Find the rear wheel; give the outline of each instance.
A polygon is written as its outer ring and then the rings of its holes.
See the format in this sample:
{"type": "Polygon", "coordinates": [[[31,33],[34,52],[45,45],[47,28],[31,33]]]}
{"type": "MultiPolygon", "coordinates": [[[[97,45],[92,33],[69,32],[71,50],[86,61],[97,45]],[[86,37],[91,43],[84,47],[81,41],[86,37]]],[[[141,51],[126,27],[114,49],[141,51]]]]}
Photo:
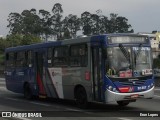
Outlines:
{"type": "Polygon", "coordinates": [[[87,96],[85,89],[82,87],[78,87],[75,92],[75,97],[77,106],[80,108],[87,108],[88,105],[87,96]]]}
{"type": "Polygon", "coordinates": [[[29,84],[26,84],[24,87],[24,97],[29,100],[30,99],[32,99],[32,94],[29,84]]]}
{"type": "Polygon", "coordinates": [[[121,106],[126,106],[131,102],[127,101],[117,101],[118,105],[121,106]]]}

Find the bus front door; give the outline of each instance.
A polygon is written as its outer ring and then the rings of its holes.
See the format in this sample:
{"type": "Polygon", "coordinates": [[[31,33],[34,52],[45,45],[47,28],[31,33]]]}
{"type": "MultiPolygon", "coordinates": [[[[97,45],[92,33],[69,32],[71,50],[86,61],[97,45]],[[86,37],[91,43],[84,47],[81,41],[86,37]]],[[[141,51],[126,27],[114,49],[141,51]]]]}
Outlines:
{"type": "Polygon", "coordinates": [[[97,47],[93,47],[95,48],[92,48],[92,66],[93,76],[92,74],[93,80],[93,96],[95,101],[97,101],[101,102],[103,99],[103,95],[102,88],[103,84],[102,79],[102,49],[97,47]]]}
{"type": "Polygon", "coordinates": [[[43,85],[45,85],[44,81],[45,83],[44,78],[44,55],[42,51],[38,52],[35,52],[35,76],[39,91],[39,95],[41,96],[45,96],[46,95],[45,90],[45,86],[43,85]]]}

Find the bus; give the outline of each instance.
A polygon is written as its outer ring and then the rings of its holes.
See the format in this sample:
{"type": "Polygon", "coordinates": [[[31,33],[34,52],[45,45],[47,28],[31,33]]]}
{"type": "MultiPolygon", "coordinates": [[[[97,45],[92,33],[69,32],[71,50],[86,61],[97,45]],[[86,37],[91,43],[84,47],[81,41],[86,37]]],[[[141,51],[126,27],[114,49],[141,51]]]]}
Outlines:
{"type": "Polygon", "coordinates": [[[152,70],[152,58],[151,45],[148,37],[144,35],[132,34],[126,33],[122,34],[115,33],[113,34],[109,34],[97,35],[91,36],[65,40],[61,41],[55,41],[35,44],[15,47],[7,48],[5,51],[5,73],[6,85],[7,89],[13,92],[23,94],[26,99],[30,99],[34,96],[45,98],[55,98],[60,99],[75,100],[79,107],[86,107],[90,102],[105,103],[114,102],[121,106],[126,106],[131,102],[135,102],[139,98],[152,98],[154,94],[154,78],[152,70]]]}

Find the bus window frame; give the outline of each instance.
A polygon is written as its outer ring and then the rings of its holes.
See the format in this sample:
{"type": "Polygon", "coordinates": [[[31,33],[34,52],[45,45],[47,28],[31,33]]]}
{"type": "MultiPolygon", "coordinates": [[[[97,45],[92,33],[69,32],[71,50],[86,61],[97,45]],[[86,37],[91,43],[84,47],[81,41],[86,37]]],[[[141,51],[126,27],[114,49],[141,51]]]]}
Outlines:
{"type": "Polygon", "coordinates": [[[68,65],[69,61],[69,54],[68,50],[69,52],[69,47],[66,45],[62,46],[57,46],[53,48],[52,61],[51,59],[52,63],[52,66],[55,67],[67,67],[69,64],[68,65]],[[58,52],[60,49],[60,53],[61,55],[63,51],[63,55],[57,56],[55,56],[55,52],[57,48],[58,52]],[[59,63],[60,59],[62,59],[62,62],[60,62],[59,63]],[[58,59],[58,62],[57,61],[55,62],[56,59],[58,59]],[[64,49],[67,48],[67,50],[64,49]],[[66,51],[67,54],[65,54],[66,51]]]}
{"type": "Polygon", "coordinates": [[[70,61],[69,59],[70,63],[70,66],[73,67],[87,67],[88,63],[88,48],[87,43],[82,43],[80,44],[76,44],[70,45],[70,52],[69,50],[70,54],[70,61]],[[76,58],[75,59],[78,64],[72,64],[71,61],[72,58],[76,58]],[[77,48],[77,52],[80,54],[76,55],[78,54],[72,54],[72,51],[76,52],[75,51],[77,48]],[[84,48],[84,50],[82,51],[79,50],[82,48],[84,48]],[[83,61],[87,62],[85,63],[81,62],[83,61]],[[83,54],[80,53],[83,52],[83,54]],[[73,49],[75,50],[72,50],[73,49]]]}
{"type": "Polygon", "coordinates": [[[15,68],[15,52],[10,52],[6,53],[6,67],[9,68],[15,68]],[[10,58],[10,54],[13,54],[12,58],[10,58]],[[7,56],[7,54],[8,54],[8,55],[7,56]],[[8,57],[8,58],[7,59],[7,57],[8,57]],[[11,64],[12,64],[12,65],[11,66],[11,64]]]}

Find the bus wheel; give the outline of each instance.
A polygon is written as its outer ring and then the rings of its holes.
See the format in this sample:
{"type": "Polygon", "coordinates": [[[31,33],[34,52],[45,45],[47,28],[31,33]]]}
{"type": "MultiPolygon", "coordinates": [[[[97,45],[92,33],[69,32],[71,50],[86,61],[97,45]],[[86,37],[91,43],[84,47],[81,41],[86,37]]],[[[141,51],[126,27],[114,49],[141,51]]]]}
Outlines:
{"type": "Polygon", "coordinates": [[[31,90],[29,86],[29,84],[26,84],[24,87],[24,97],[29,100],[32,98],[32,94],[31,90]]]}
{"type": "Polygon", "coordinates": [[[118,105],[121,106],[126,106],[131,102],[127,101],[117,101],[118,105]]]}
{"type": "Polygon", "coordinates": [[[75,97],[77,106],[80,108],[87,108],[88,105],[87,96],[85,89],[82,87],[78,87],[75,92],[75,97]]]}

